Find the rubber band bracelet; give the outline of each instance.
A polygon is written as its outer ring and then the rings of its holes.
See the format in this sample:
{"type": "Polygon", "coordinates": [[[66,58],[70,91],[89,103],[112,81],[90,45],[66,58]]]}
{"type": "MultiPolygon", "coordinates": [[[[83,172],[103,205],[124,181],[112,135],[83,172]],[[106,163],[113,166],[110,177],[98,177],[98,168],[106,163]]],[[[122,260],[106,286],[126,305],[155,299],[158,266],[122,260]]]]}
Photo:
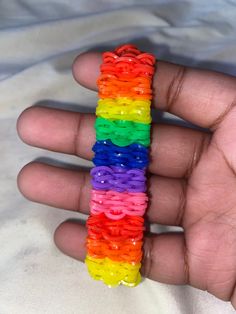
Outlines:
{"type": "Polygon", "coordinates": [[[112,52],[103,52],[103,61],[100,67],[101,72],[97,80],[99,98],[96,113],[97,118],[95,123],[96,135],[96,142],[93,147],[94,156],[93,161],[95,166],[91,171],[92,194],[90,204],[90,215],[87,221],[88,236],[86,240],[87,254],[85,261],[90,275],[96,280],[100,280],[111,287],[121,284],[131,287],[136,286],[141,281],[140,268],[141,268],[144,224],[143,216],[147,210],[148,198],[146,191],[146,169],[148,165],[148,147],[150,143],[150,127],[151,119],[150,110],[152,95],[152,81],[155,63],[155,57],[151,54],[142,52],[132,45],[127,44],[117,48],[112,52]]]}

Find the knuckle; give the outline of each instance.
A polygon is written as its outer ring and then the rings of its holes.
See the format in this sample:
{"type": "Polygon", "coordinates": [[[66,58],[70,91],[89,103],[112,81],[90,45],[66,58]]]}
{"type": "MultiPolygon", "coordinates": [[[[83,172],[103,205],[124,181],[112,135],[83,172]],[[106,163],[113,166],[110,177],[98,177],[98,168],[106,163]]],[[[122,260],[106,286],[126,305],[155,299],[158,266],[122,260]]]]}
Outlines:
{"type": "Polygon", "coordinates": [[[189,178],[199,163],[199,160],[200,162],[202,156],[209,146],[211,138],[211,135],[209,134],[205,134],[203,133],[199,140],[197,140],[194,144],[193,150],[191,156],[189,163],[186,169],[185,178],[189,178]]]}
{"type": "Polygon", "coordinates": [[[171,81],[167,90],[167,94],[166,96],[167,102],[166,100],[167,106],[167,111],[172,111],[179,98],[182,91],[187,71],[187,67],[183,66],[178,66],[176,73],[171,81]]]}
{"type": "Polygon", "coordinates": [[[143,248],[143,257],[142,262],[141,273],[143,277],[149,278],[151,277],[152,265],[152,257],[153,243],[154,239],[151,237],[146,237],[144,241],[143,248]]]}

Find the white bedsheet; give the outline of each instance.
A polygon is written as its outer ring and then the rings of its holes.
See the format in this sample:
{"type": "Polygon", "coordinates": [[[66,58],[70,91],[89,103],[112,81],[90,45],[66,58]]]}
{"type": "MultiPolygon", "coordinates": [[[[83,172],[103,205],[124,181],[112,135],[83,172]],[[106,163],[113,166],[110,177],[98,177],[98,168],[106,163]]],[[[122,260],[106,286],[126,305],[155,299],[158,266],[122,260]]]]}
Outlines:
{"type": "Polygon", "coordinates": [[[89,163],[77,158],[28,147],[17,138],[15,127],[17,117],[24,108],[36,103],[44,103],[48,105],[77,110],[93,110],[96,102],[96,94],[86,90],[76,84],[71,75],[71,65],[75,56],[79,53],[89,49],[103,50],[124,42],[131,41],[145,50],[155,53],[159,58],[199,67],[219,70],[236,75],[236,0],[163,1],[147,1],[117,0],[83,0],[42,0],[1,0],[0,5],[0,153],[1,158],[0,173],[0,314],[37,314],[41,313],[58,314],[90,313],[103,314],[137,313],[180,314],[223,314],[230,314],[235,312],[229,303],[225,303],[206,293],[187,286],[170,286],[147,280],[134,289],[121,288],[111,289],[90,279],[83,264],[65,256],[57,250],[53,242],[53,233],[58,224],[68,218],[86,218],[78,213],[64,211],[29,202],[21,196],[16,187],[16,176],[22,166],[33,159],[43,157],[68,163],[89,165],[89,163]]]}

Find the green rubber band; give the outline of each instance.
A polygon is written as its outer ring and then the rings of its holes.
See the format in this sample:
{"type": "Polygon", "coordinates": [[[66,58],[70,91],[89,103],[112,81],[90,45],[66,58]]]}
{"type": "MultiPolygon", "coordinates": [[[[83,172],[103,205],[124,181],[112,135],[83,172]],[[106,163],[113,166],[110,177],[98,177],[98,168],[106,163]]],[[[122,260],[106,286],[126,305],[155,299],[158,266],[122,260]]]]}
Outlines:
{"type": "Polygon", "coordinates": [[[114,120],[114,121],[98,117],[95,122],[96,136],[96,140],[111,140],[113,144],[120,146],[127,146],[133,143],[138,143],[147,147],[150,145],[150,124],[139,123],[125,120],[114,120]]]}

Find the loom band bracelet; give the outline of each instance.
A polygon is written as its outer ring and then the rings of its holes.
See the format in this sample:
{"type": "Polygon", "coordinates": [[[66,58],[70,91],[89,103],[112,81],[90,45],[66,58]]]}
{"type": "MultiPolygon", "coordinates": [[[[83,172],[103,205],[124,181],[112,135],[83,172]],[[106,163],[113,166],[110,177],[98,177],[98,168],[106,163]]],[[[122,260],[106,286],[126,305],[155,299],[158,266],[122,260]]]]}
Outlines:
{"type": "Polygon", "coordinates": [[[97,166],[120,166],[118,167],[133,169],[131,168],[145,169],[148,165],[149,160],[148,151],[147,147],[136,143],[124,147],[118,146],[114,144],[109,140],[103,140],[99,141],[96,141],[92,149],[95,154],[92,161],[97,166]]]}
{"type": "Polygon", "coordinates": [[[112,143],[119,146],[127,146],[133,143],[137,143],[146,146],[146,147],[150,145],[150,125],[146,124],[123,120],[115,120],[113,121],[98,117],[95,122],[96,136],[96,140],[111,140],[112,143]]]}
{"type": "MultiPolygon", "coordinates": [[[[114,86],[107,86],[110,84],[110,80],[111,79],[107,80],[108,85],[104,84],[101,88],[105,87],[106,97],[116,98],[120,96],[130,97],[134,97],[138,99],[151,99],[151,92],[147,91],[149,87],[144,81],[140,82],[138,86],[133,86],[137,89],[131,91],[130,95],[124,94],[128,91],[118,84],[120,88],[115,95],[109,96],[109,93],[114,93],[114,86]]],[[[126,77],[128,81],[129,73],[126,72],[128,68],[127,65],[128,58],[126,61],[123,57],[131,57],[137,56],[141,54],[139,50],[134,47],[130,46],[125,46],[125,49],[122,47],[115,50],[115,54],[118,54],[116,60],[118,65],[117,70],[115,74],[118,79],[122,81],[121,77],[126,77]],[[122,57],[122,58],[119,63],[119,57],[122,57]]],[[[119,283],[129,284],[132,286],[137,284],[136,280],[139,275],[139,281],[140,279],[139,268],[136,269],[129,272],[135,274],[136,278],[128,279],[124,277],[124,264],[119,262],[120,269],[118,273],[115,273],[113,268],[112,272],[109,272],[109,269],[106,269],[106,273],[99,277],[106,282],[105,277],[109,275],[116,279],[116,284],[120,270],[122,273],[122,278],[119,283]]],[[[107,237],[108,235],[107,241],[113,241],[115,237],[117,239],[117,229],[113,229],[113,231],[109,229],[109,233],[101,233],[97,232],[97,228],[92,230],[94,236],[98,237],[99,240],[102,237],[107,237]]],[[[136,225],[130,225],[125,224],[121,231],[123,232],[125,226],[125,236],[133,236],[134,232],[138,230],[136,225]]],[[[144,55],[142,62],[151,64],[150,57],[148,63],[144,55]]],[[[136,68],[139,66],[136,64],[136,68]]],[[[122,237],[118,237],[120,239],[122,237]]],[[[131,264],[127,264],[130,266],[131,264]]],[[[115,265],[118,266],[118,264],[115,265]]]]}
{"type": "Polygon", "coordinates": [[[147,206],[148,196],[144,193],[121,193],[114,191],[108,191],[92,190],[92,194],[90,204],[91,212],[94,216],[103,213],[110,219],[114,220],[118,220],[126,216],[126,215],[131,216],[143,216],[146,210],[147,206]]]}
{"type": "Polygon", "coordinates": [[[139,284],[141,280],[141,277],[139,271],[141,264],[133,264],[113,261],[107,258],[101,259],[97,259],[87,255],[85,262],[88,268],[90,274],[93,279],[102,281],[109,286],[112,287],[119,286],[117,285],[122,284],[129,287],[133,287],[139,284]]]}
{"type": "Polygon", "coordinates": [[[112,99],[112,98],[103,99],[99,99],[97,108],[96,109],[96,115],[103,118],[113,120],[126,120],[139,123],[150,124],[151,120],[150,108],[151,104],[150,100],[132,100],[131,98],[127,98],[123,97],[123,98],[112,99]]]}

